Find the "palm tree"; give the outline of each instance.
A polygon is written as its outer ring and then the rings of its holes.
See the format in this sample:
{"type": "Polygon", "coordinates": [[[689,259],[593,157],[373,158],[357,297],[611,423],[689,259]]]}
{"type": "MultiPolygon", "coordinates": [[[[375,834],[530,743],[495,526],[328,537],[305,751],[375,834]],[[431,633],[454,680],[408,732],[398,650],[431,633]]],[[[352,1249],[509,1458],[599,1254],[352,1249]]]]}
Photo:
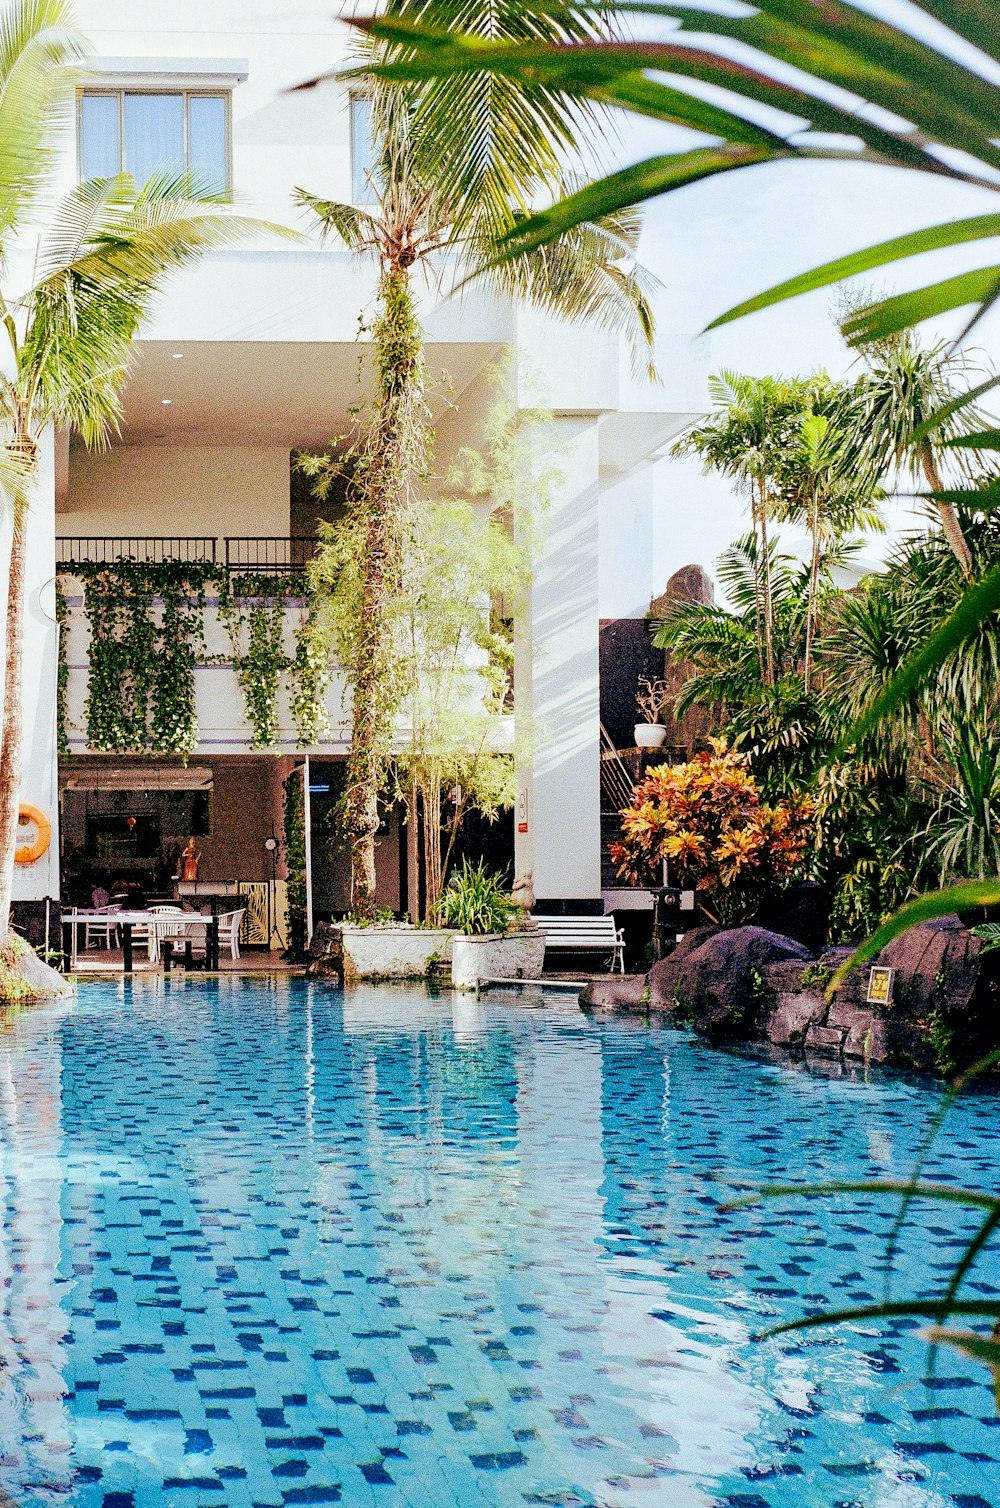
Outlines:
{"type": "Polygon", "coordinates": [[[88,445],[101,445],[118,424],[131,343],[168,274],[209,248],[228,243],[262,228],[201,194],[188,179],[162,175],[140,188],[127,175],[81,184],[48,216],[42,209],[61,123],[70,117],[75,94],[74,62],[86,51],[65,0],[10,0],[0,18],[0,322],[10,350],[0,373],[0,483],[13,516],[5,626],[5,676],[0,764],[0,932],[5,933],[10,910],[21,770],[25,559],[27,516],[33,495],[42,438],[53,425],[76,427],[88,445]],[[44,225],[28,286],[14,286],[12,252],[19,236],[41,219],[44,225]]]}
{"type": "MultiPolygon", "coordinates": [[[[990,422],[974,403],[957,402],[967,396],[973,384],[966,379],[975,373],[966,357],[953,346],[943,342],[924,347],[911,331],[873,345],[865,349],[868,371],[859,384],[853,442],[882,472],[898,471],[927,484],[943,533],[966,578],[972,575],[973,557],[954,503],[945,493],[949,484],[980,481],[988,463],[985,452],[955,442],[965,440],[989,427],[990,422]],[[943,470],[946,456],[951,477],[946,480],[943,470]],[[938,421],[928,428],[933,415],[938,421]]],[[[977,380],[986,374],[975,372],[977,380]]]]}
{"type": "MultiPolygon", "coordinates": [[[[471,75],[458,82],[399,89],[373,84],[371,102],[377,160],[371,179],[372,209],[328,201],[300,190],[297,199],[353,252],[377,260],[380,272],[371,338],[374,353],[375,389],[363,435],[333,468],[348,476],[349,514],[359,544],[357,624],[346,640],[346,665],[352,690],[352,740],[348,766],[346,822],[351,845],[354,914],[369,918],[375,910],[375,838],[379,823],[378,803],[390,762],[402,684],[394,672],[389,603],[405,577],[406,520],[427,473],[429,436],[422,334],[412,286],[415,269],[433,271],[432,258],[442,255],[441,266],[473,274],[494,262],[497,239],[528,213],[533,196],[560,191],[568,182],[563,160],[593,110],[560,104],[548,90],[503,86],[471,75]]],[[[503,292],[528,297],[554,312],[630,330],[636,351],[651,342],[653,327],[645,277],[635,261],[640,223],[634,212],[579,226],[534,257],[494,271],[492,283],[503,292]]],[[[504,35],[552,41],[586,33],[585,23],[572,28],[561,17],[513,3],[485,8],[435,0],[435,21],[451,16],[486,37],[504,35]]],[[[428,9],[427,0],[395,0],[388,10],[396,19],[419,19],[428,9]]],[[[382,44],[367,52],[368,63],[391,61],[397,49],[382,44]]],[[[320,555],[316,579],[339,567],[336,546],[333,560],[320,555]]],[[[321,486],[330,482],[330,467],[312,467],[321,486]]]]}
{"type": "Polygon", "coordinates": [[[754,610],[761,682],[773,687],[776,676],[773,617],[774,609],[771,575],[773,553],[768,540],[768,517],[771,507],[775,476],[800,407],[800,395],[795,385],[777,377],[754,377],[727,370],[710,378],[709,389],[715,408],[711,416],[688,429],[674,447],[674,455],[696,454],[702,459],[705,471],[717,471],[733,480],[749,499],[755,545],[752,554],[754,578],[754,610]]]}
{"type": "Polygon", "coordinates": [[[802,405],[788,444],[777,457],[774,512],[777,518],[801,524],[809,531],[810,543],[803,678],[806,693],[810,688],[823,552],[835,547],[857,530],[884,531],[884,523],[877,507],[879,471],[855,445],[850,419],[852,411],[852,388],[832,382],[823,374],[798,384],[802,405]]]}

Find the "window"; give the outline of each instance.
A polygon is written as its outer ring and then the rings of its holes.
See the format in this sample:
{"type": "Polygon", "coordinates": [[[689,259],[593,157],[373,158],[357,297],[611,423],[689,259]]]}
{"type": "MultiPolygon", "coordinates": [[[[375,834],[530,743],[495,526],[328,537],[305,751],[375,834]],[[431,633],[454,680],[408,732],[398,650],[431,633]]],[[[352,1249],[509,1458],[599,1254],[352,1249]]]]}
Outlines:
{"type": "Polygon", "coordinates": [[[350,100],[352,175],[352,202],[356,204],[368,204],[372,202],[374,193],[370,180],[376,166],[376,156],[373,137],[373,118],[372,103],[369,97],[355,93],[350,100]]]}
{"type": "Polygon", "coordinates": [[[230,186],[229,157],[229,130],[230,102],[228,94],[182,91],[121,90],[117,91],[84,91],[80,98],[80,170],[82,178],[109,177],[125,170],[141,183],[157,172],[189,172],[212,192],[226,193],[230,186]]]}

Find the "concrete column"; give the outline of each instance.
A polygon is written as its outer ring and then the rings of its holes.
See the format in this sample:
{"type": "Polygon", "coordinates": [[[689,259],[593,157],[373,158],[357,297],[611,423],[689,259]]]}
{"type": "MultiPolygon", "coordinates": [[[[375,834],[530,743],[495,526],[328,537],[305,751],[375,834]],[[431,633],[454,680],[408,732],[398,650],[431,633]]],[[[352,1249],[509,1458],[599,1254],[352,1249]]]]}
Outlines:
{"type": "MultiPolygon", "coordinates": [[[[26,587],[24,632],[22,778],[19,801],[39,807],[48,818],[53,831],[48,852],[32,865],[15,865],[13,901],[39,901],[60,896],[57,724],[58,630],[55,618],[55,481],[54,450],[51,432],[42,445],[40,468],[33,487],[27,527],[26,587]]],[[[4,506],[0,533],[2,600],[5,604],[12,521],[8,504],[4,506]]]]}
{"type": "Polygon", "coordinates": [[[520,777],[515,823],[515,866],[518,877],[531,872],[538,900],[599,900],[601,895],[600,836],[600,739],[598,566],[599,482],[598,425],[595,415],[556,416],[534,430],[535,449],[528,464],[515,528],[533,553],[532,579],[515,626],[515,707],[520,777]]]}

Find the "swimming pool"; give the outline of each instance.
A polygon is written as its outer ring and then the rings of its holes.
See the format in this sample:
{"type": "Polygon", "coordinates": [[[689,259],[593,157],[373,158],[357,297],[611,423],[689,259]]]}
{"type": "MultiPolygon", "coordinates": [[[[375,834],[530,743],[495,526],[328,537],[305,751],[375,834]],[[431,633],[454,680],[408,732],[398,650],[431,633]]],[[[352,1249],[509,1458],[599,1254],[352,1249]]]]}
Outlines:
{"type": "MultiPolygon", "coordinates": [[[[606,1508],[832,1508],[1000,1508],[1000,1429],[984,1373],[948,1353],[927,1386],[924,1347],[901,1327],[752,1342],[759,1328],[827,1300],[839,1305],[881,1296],[878,1266],[893,1207],[873,1215],[848,1201],[719,1214],[730,1181],[906,1175],[938,1094],[917,1079],[861,1078],[713,1048],[684,1033],[587,1019],[568,1007],[525,1008],[501,992],[477,1003],[398,989],[340,991],[295,980],[172,980],[85,986],[74,1005],[23,1014],[0,1035],[0,1279],[0,1488],[16,1503],[121,1508],[347,1505],[602,1505],[606,1508]]],[[[971,1093],[950,1118],[935,1171],[984,1188],[995,1181],[997,1097],[971,1093]]],[[[918,1290],[939,1284],[961,1235],[950,1215],[922,1208],[904,1240],[900,1282],[918,1290]]],[[[984,1260],[973,1280],[982,1295],[1000,1288],[998,1262],[984,1260]]]]}

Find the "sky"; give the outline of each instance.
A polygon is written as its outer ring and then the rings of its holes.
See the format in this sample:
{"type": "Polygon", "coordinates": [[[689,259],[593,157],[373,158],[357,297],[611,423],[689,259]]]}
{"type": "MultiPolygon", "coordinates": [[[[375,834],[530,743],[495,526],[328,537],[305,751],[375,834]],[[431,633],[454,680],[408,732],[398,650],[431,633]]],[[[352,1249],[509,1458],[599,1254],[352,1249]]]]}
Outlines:
{"type": "MultiPolygon", "coordinates": [[[[785,162],[718,176],[648,204],[641,258],[663,284],[655,299],[658,329],[673,362],[683,361],[686,348],[694,365],[714,372],[725,366],[752,373],[847,372],[855,358],[842,341],[832,319],[833,290],[823,290],[744,319],[703,337],[707,323],[737,302],[827,260],[902,233],[966,215],[998,210],[994,193],[916,173],[852,163],[785,162]]],[[[657,515],[653,572],[654,591],[660,590],[672,571],[693,560],[710,570],[719,554],[745,526],[741,506],[722,479],[702,476],[695,460],[662,462],[657,469],[657,515]]],[[[982,242],[968,250],[936,253],[871,274],[864,282],[878,292],[892,293],[981,264],[1000,250],[998,243],[982,242]]],[[[620,163],[655,153],[682,150],[704,139],[669,125],[620,117],[620,135],[612,155],[620,163]]],[[[973,361],[1000,366],[1000,314],[982,321],[969,340],[973,361]]],[[[910,502],[901,499],[887,508],[892,534],[866,550],[866,558],[876,563],[897,536],[919,524],[910,502]]],[[[865,7],[893,21],[918,16],[918,28],[931,38],[944,30],[898,0],[865,7]]],[[[959,314],[925,330],[928,339],[958,334],[965,316],[959,314]]],[[[1000,82],[1000,68],[981,58],[982,70],[1000,82]]],[[[663,371],[669,393],[674,373],[663,371]]],[[[802,543],[789,534],[787,542],[793,548],[802,543]]]]}

